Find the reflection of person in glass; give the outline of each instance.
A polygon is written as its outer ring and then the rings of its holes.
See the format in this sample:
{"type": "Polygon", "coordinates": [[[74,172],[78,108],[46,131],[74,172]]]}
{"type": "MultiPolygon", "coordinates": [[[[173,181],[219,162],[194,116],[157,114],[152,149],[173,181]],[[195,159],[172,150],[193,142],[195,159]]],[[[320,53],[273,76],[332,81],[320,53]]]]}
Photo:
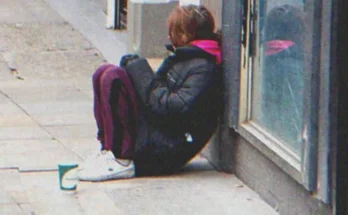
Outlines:
{"type": "Polygon", "coordinates": [[[263,98],[262,109],[264,117],[264,121],[266,128],[276,135],[279,138],[287,143],[290,143],[293,149],[298,152],[300,151],[300,136],[302,129],[303,85],[303,74],[302,70],[303,58],[303,39],[305,28],[302,16],[302,9],[288,5],[284,5],[275,8],[270,11],[266,19],[264,45],[265,49],[263,71],[263,98]]]}

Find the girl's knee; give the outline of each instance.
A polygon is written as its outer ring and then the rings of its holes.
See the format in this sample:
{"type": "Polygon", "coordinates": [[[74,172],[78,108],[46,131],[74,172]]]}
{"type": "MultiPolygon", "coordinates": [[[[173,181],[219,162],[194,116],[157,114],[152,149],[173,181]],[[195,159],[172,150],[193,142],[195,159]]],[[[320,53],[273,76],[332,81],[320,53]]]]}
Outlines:
{"type": "Polygon", "coordinates": [[[104,64],[102,65],[93,73],[92,78],[93,82],[94,82],[100,79],[103,74],[104,73],[105,73],[110,66],[113,66],[110,64],[104,64]]]}
{"type": "Polygon", "coordinates": [[[107,82],[107,83],[116,79],[123,79],[120,77],[123,77],[125,72],[122,68],[115,66],[111,69],[107,70],[101,75],[101,79],[100,82],[102,83],[107,82]]]}

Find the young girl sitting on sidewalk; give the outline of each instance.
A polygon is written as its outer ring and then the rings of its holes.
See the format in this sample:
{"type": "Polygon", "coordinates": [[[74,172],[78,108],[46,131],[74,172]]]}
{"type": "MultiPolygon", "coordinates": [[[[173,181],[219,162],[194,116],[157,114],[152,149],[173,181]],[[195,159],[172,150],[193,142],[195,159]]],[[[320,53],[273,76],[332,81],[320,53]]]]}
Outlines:
{"type": "Polygon", "coordinates": [[[222,75],[219,69],[221,62],[221,55],[218,35],[214,32],[215,24],[212,14],[203,6],[196,6],[190,5],[175,8],[167,19],[169,38],[173,45],[166,47],[174,53],[166,57],[158,70],[154,73],[146,59],[140,58],[136,55],[127,55],[122,58],[120,67],[108,64],[100,67],[95,73],[93,77],[95,117],[97,122],[98,132],[98,139],[102,145],[101,151],[86,160],[79,168],[79,180],[98,181],[148,175],[169,174],[179,170],[190,160],[199,153],[212,136],[217,127],[222,104],[221,79],[222,75]]]}

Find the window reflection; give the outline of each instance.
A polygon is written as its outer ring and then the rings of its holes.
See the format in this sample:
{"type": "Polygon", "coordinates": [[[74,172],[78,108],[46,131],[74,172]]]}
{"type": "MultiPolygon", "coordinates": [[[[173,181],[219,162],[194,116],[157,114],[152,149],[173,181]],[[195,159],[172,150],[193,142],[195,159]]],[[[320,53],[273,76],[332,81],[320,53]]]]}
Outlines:
{"type": "Polygon", "coordinates": [[[303,45],[305,29],[303,18],[303,10],[297,3],[293,4],[284,4],[284,1],[267,1],[267,6],[259,3],[260,11],[267,10],[266,17],[263,18],[263,23],[258,23],[259,35],[258,41],[259,46],[257,59],[254,66],[253,77],[252,119],[259,124],[275,137],[288,146],[296,153],[300,155],[301,147],[301,136],[303,124],[303,78],[303,45]],[[270,2],[274,2],[273,7],[269,7],[270,2]]]}

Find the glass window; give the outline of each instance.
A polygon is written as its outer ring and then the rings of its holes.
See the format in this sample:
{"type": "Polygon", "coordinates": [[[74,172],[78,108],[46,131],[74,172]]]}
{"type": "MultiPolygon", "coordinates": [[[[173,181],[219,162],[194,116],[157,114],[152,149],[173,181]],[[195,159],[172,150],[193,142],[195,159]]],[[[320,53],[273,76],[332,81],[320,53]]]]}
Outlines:
{"type": "Polygon", "coordinates": [[[308,190],[314,191],[320,182],[319,192],[321,196],[327,199],[329,183],[328,162],[331,131],[330,126],[330,108],[329,103],[331,90],[330,86],[331,68],[329,63],[331,46],[331,2],[327,1],[305,0],[248,0],[244,1],[231,1],[230,7],[222,7],[229,12],[224,13],[223,37],[224,41],[224,70],[228,88],[228,108],[229,126],[237,131],[248,142],[308,190]],[[240,46],[230,46],[226,44],[236,44],[240,41],[240,46]],[[240,17],[244,18],[239,22],[235,21],[240,17]]]}
{"type": "Polygon", "coordinates": [[[252,31],[253,31],[254,56],[252,64],[251,77],[251,91],[250,118],[266,133],[277,139],[280,143],[300,157],[302,150],[302,133],[304,125],[303,116],[304,111],[305,77],[303,70],[304,54],[304,39],[305,30],[303,4],[303,0],[266,0],[262,1],[256,1],[254,10],[258,18],[254,23],[252,31]]]}

